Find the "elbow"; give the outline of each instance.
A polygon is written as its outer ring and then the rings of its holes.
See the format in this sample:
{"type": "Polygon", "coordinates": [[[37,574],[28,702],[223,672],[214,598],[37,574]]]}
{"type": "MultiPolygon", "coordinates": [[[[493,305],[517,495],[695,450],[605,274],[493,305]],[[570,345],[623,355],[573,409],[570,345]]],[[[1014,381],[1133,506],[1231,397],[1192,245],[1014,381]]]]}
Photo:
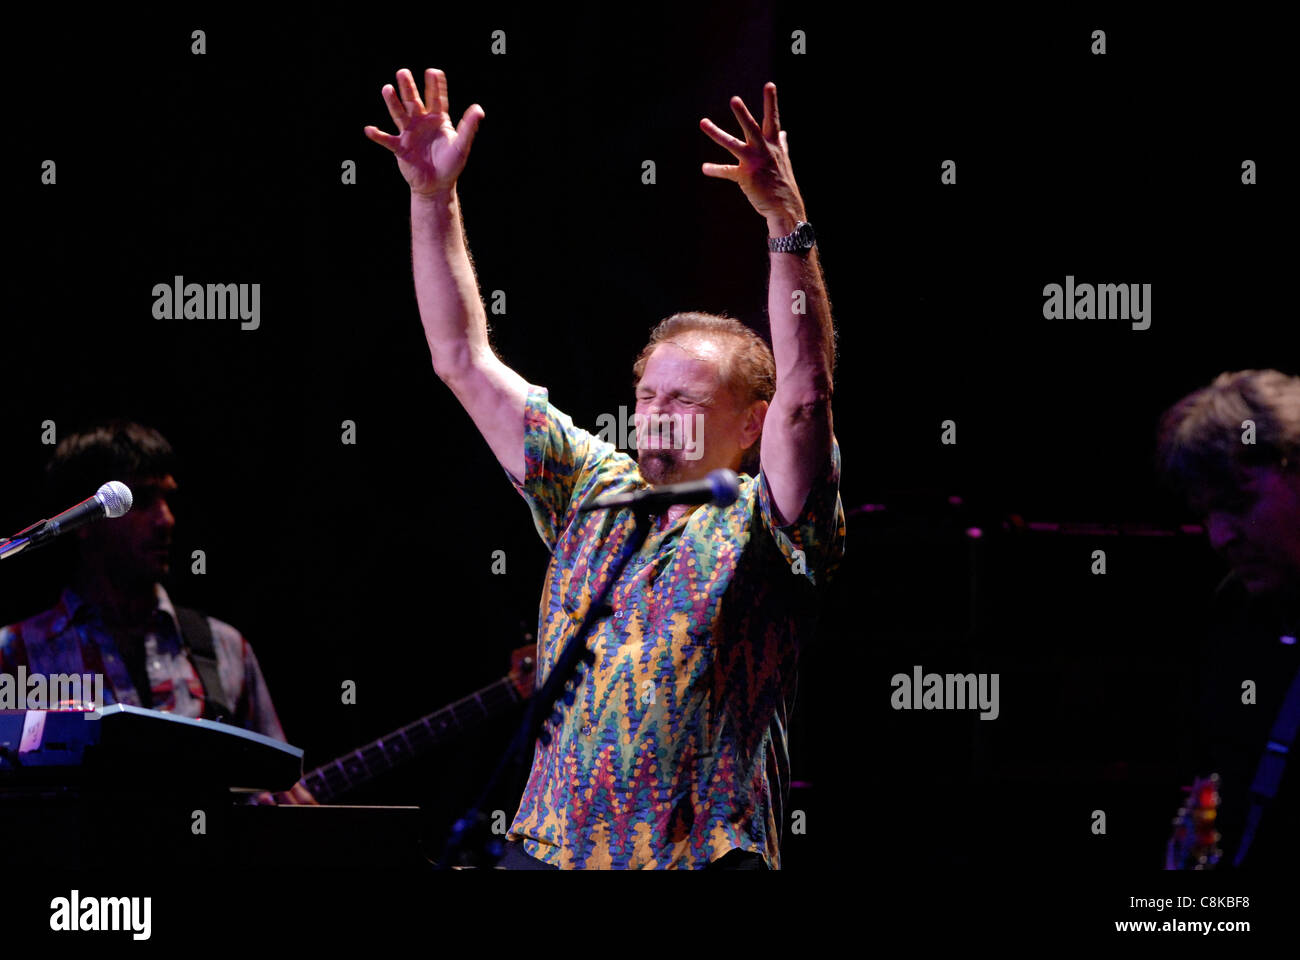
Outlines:
{"type": "Polygon", "coordinates": [[[449,385],[458,380],[463,379],[466,373],[473,365],[473,359],[471,353],[467,347],[463,345],[451,348],[436,348],[430,342],[430,348],[433,370],[440,380],[449,385]]]}
{"type": "Polygon", "coordinates": [[[830,370],[825,364],[814,363],[784,371],[784,376],[778,374],[774,400],[791,409],[802,409],[812,412],[829,409],[833,393],[833,382],[830,370]]]}
{"type": "Polygon", "coordinates": [[[788,422],[797,423],[830,419],[832,393],[828,384],[825,385],[811,385],[804,389],[789,392],[784,395],[779,389],[772,402],[774,412],[788,422]]]}

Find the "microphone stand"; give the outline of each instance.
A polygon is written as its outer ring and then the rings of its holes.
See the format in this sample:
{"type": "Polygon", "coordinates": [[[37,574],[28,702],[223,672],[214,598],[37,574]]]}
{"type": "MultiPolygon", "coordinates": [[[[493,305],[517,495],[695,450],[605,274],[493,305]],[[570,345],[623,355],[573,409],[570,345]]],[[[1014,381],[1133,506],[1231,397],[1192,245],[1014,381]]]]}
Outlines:
{"type": "Polygon", "coordinates": [[[10,537],[0,538],[0,559],[17,554],[22,551],[31,544],[31,539],[28,535],[47,522],[49,520],[43,519],[37,521],[10,537]]]}
{"type": "Polygon", "coordinates": [[[480,855],[486,854],[494,864],[503,854],[502,840],[482,835],[486,817],[482,810],[507,772],[516,772],[522,768],[539,735],[549,744],[550,733],[542,729],[562,695],[569,706],[574,702],[576,692],[563,690],[572,678],[575,687],[582,677],[578,672],[582,661],[590,665],[595,659],[594,653],[586,648],[586,638],[611,587],[619,579],[628,560],[642,548],[649,531],[649,507],[637,504],[633,509],[633,526],[600,591],[592,600],[578,630],[565,646],[542,687],[531,699],[518,731],[474,804],[466,814],[454,824],[435,869],[448,871],[473,834],[480,855]]]}
{"type": "Polygon", "coordinates": [[[30,538],[22,537],[21,534],[11,538],[0,538],[0,559],[17,554],[21,552],[30,545],[30,538]]]}

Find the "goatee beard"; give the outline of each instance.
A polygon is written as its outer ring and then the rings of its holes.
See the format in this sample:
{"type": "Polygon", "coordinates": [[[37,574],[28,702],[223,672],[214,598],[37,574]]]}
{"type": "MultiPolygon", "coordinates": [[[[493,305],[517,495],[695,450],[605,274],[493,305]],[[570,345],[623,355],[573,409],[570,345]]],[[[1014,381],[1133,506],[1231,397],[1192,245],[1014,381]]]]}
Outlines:
{"type": "Polygon", "coordinates": [[[668,451],[646,450],[639,452],[637,459],[641,474],[650,484],[656,486],[676,482],[682,474],[681,464],[677,456],[668,451]]]}

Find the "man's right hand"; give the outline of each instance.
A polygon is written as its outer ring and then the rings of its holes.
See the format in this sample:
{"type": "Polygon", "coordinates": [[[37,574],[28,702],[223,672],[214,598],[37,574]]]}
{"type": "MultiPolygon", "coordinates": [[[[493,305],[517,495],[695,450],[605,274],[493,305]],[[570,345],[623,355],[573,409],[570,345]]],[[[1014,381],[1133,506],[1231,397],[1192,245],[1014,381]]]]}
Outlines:
{"type": "Polygon", "coordinates": [[[381,92],[399,135],[386,133],[371,125],[364,128],[365,136],[395,153],[399,168],[414,194],[427,197],[449,194],[465,165],[478,124],[486,116],[483,108],[476,102],[467,109],[458,127],[453,128],[449,115],[446,77],[441,70],[430,68],[425,71],[425,97],[422,103],[410,70],[403,68],[397,72],[397,91],[388,83],[381,92]]]}

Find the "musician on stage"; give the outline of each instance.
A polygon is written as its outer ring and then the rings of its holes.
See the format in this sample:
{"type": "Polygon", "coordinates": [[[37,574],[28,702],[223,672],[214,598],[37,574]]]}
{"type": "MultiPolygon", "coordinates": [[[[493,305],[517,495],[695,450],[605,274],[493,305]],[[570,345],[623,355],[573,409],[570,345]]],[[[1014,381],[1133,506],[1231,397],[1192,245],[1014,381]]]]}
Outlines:
{"type": "Polygon", "coordinates": [[[840,459],[831,416],[834,328],[813,238],[778,119],[775,84],[766,85],[761,127],[738,96],[730,100],[743,140],[702,119],[701,130],[739,161],[733,165],[704,164],[703,174],[735,182],[768,226],[770,343],[734,319],[699,313],[680,313],[658,324],[635,364],[637,435],[635,458],[581,428],[550,403],[548,389],[528,383],[495,355],[465,239],[456,184],[485,111],[474,103],[452,127],[445,74],[427,69],[422,99],[408,69],[381,91],[398,133],[365,127],[366,136],[393,152],[409,187],[415,291],[434,370],[468,412],[530,510],[551,557],[542,594],[538,646],[542,678],[578,626],[635,523],[630,509],[577,510],[599,494],[700,479],[723,467],[742,473],[739,499],[731,507],[675,505],[656,514],[644,545],[615,580],[586,643],[595,661],[583,674],[548,745],[539,741],[521,804],[509,828],[505,868],[778,869],[789,782],[786,730],[794,695],[799,645],[808,639],[818,598],[844,550],[845,522],[839,495],[840,459]]]}
{"type": "MultiPolygon", "coordinates": [[[[252,647],[233,626],[174,605],[162,582],[168,578],[175,518],[167,499],[176,492],[173,446],[156,430],[133,422],[113,421],[62,438],[46,470],[52,500],[59,503],[73,502],[109,479],[123,480],[133,493],[133,508],[117,519],[87,525],[75,531],[75,559],[71,581],[53,608],[0,630],[0,672],[13,674],[19,666],[45,675],[96,673],[104,675],[104,700],[197,718],[220,719],[284,742],[286,738],[252,647]]],[[[309,791],[299,783],[290,792],[257,795],[259,802],[314,803],[309,791]]]]}
{"type": "Polygon", "coordinates": [[[1213,597],[1211,637],[1200,657],[1202,681],[1195,709],[1201,776],[1216,771],[1221,778],[1218,820],[1223,837],[1221,866],[1292,870],[1300,854],[1300,775],[1293,754],[1300,749],[1300,739],[1268,748],[1289,691],[1295,691],[1296,722],[1300,722],[1300,475],[1300,378],[1269,369],[1226,373],[1178,402],[1162,418],[1158,440],[1160,466],[1204,523],[1211,545],[1231,568],[1213,597]],[[1272,799],[1257,797],[1261,762],[1267,751],[1269,769],[1278,775],[1272,799]],[[1253,815],[1258,825],[1247,829],[1253,815]]]}

